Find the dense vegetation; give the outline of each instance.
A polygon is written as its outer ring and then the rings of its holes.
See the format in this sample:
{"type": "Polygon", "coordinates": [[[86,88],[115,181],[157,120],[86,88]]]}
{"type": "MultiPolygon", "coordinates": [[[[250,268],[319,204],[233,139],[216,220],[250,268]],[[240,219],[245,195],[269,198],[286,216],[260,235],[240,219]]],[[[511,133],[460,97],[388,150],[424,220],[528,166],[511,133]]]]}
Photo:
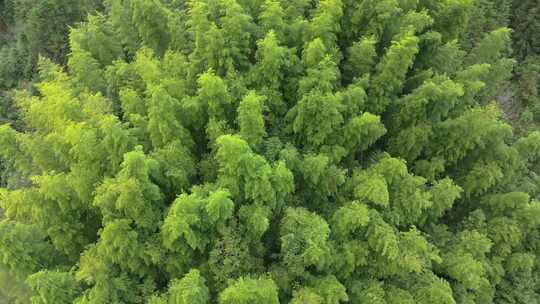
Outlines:
{"type": "Polygon", "coordinates": [[[540,131],[536,131],[540,118],[540,0],[145,0],[0,0],[0,183],[0,303],[110,303],[333,304],[344,303],[405,304],[540,303],[540,131]]]}

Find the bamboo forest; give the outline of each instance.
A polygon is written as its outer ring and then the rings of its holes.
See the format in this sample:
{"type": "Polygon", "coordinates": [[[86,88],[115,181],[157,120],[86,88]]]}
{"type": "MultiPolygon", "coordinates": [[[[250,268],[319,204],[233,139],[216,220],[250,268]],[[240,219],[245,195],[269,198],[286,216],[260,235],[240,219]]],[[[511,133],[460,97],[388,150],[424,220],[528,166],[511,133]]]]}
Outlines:
{"type": "Polygon", "coordinates": [[[346,304],[540,304],[540,0],[0,0],[0,304],[346,304]]]}

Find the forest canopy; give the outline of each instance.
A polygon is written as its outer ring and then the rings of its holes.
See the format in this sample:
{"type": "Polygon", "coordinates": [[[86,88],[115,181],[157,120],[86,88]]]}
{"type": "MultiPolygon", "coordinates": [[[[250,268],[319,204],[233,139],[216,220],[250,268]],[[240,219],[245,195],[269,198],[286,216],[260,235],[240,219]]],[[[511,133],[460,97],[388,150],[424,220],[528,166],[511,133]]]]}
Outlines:
{"type": "Polygon", "coordinates": [[[103,304],[108,303],[189,304],[335,304],[344,303],[409,304],[540,303],[540,100],[537,95],[540,81],[540,1],[475,0],[0,0],[0,295],[8,303],[103,304]]]}

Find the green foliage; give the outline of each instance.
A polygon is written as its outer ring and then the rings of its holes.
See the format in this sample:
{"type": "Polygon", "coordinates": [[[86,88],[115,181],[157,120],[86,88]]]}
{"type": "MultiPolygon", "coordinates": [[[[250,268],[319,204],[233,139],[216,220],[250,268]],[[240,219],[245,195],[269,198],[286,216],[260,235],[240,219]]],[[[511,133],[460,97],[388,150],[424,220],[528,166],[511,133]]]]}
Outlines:
{"type": "Polygon", "coordinates": [[[8,304],[9,303],[13,303],[17,304],[21,303],[28,303],[30,296],[30,291],[29,287],[25,284],[23,280],[17,278],[10,274],[7,270],[4,269],[0,271],[0,295],[2,298],[2,303],[8,304]]]}
{"type": "Polygon", "coordinates": [[[66,272],[52,271],[40,271],[28,277],[27,281],[29,285],[33,290],[36,295],[31,298],[31,303],[41,304],[42,303],[73,303],[73,301],[79,294],[81,289],[75,279],[74,275],[66,272]]]}
{"type": "Polygon", "coordinates": [[[0,224],[0,228],[2,231],[2,237],[0,240],[3,249],[1,253],[2,263],[10,271],[19,275],[24,276],[37,271],[41,267],[48,265],[55,255],[54,251],[50,243],[46,241],[46,236],[36,227],[19,223],[14,223],[4,219],[0,224]]]}
{"type": "Polygon", "coordinates": [[[405,0],[291,0],[190,0],[26,1],[0,1],[0,65],[0,89],[20,88],[0,93],[0,186],[0,297],[13,287],[9,300],[28,303],[145,303],[300,304],[380,303],[384,304],[539,303],[540,189],[540,132],[514,131],[505,118],[510,117],[508,86],[516,63],[518,98],[528,107],[521,120],[530,125],[537,118],[539,69],[534,28],[535,1],[405,0]],[[35,81],[26,85],[21,79],[31,80],[39,56],[35,81]]]}
{"type": "Polygon", "coordinates": [[[160,1],[150,0],[131,0],[132,10],[132,21],[136,26],[142,41],[145,45],[155,50],[156,53],[160,55],[164,54],[165,50],[167,49],[170,38],[168,28],[168,12],[165,6],[160,1]]]}
{"type": "Polygon", "coordinates": [[[307,267],[314,266],[320,270],[324,269],[325,265],[329,260],[330,249],[328,241],[330,230],[328,225],[325,220],[316,215],[304,209],[288,209],[281,225],[281,252],[283,256],[283,262],[285,266],[292,274],[301,275],[307,267]]]}
{"type": "Polygon", "coordinates": [[[236,303],[241,304],[253,303],[258,304],[278,304],[279,302],[276,284],[270,279],[266,279],[262,278],[258,279],[252,279],[248,278],[244,279],[241,278],[233,283],[219,294],[219,304],[232,304],[236,303]]]}
{"type": "Polygon", "coordinates": [[[538,28],[540,25],[540,21],[538,17],[538,0],[529,0],[525,1],[512,1],[512,8],[511,26],[514,30],[513,38],[514,40],[514,47],[517,57],[521,60],[531,55],[538,55],[540,51],[540,41],[537,34],[538,28]]]}
{"type": "Polygon", "coordinates": [[[166,217],[162,227],[162,233],[165,246],[173,250],[176,243],[188,245],[192,249],[204,252],[214,232],[220,224],[222,225],[226,220],[232,216],[234,204],[230,199],[230,195],[227,191],[220,190],[211,193],[207,199],[200,198],[193,194],[191,196],[181,195],[173,204],[166,217]],[[208,228],[214,226],[214,229],[208,228]]]}
{"type": "Polygon", "coordinates": [[[209,303],[209,291],[205,284],[205,279],[201,276],[199,271],[194,269],[187,274],[180,280],[176,280],[172,281],[166,295],[164,295],[160,298],[156,297],[150,300],[150,303],[171,303],[186,304],[190,303],[197,304],[204,304],[209,303]]]}
{"type": "Polygon", "coordinates": [[[258,96],[253,92],[251,92],[241,101],[238,110],[238,116],[241,136],[253,147],[257,147],[262,142],[263,138],[266,134],[262,112],[262,107],[261,103],[263,102],[262,98],[258,96]]]}
{"type": "Polygon", "coordinates": [[[465,47],[470,48],[472,47],[481,40],[484,33],[492,31],[503,26],[508,25],[511,15],[512,5],[517,1],[501,0],[490,1],[484,0],[474,1],[473,6],[468,19],[467,30],[463,32],[461,38],[465,47]]]}
{"type": "Polygon", "coordinates": [[[32,80],[37,62],[39,56],[45,56],[59,63],[65,63],[68,55],[70,46],[68,42],[69,26],[72,26],[86,18],[87,13],[99,8],[96,2],[88,0],[80,1],[70,1],[44,0],[37,1],[19,0],[5,0],[0,3],[0,52],[2,59],[0,63],[0,89],[10,89],[16,87],[20,83],[32,80]]]}

